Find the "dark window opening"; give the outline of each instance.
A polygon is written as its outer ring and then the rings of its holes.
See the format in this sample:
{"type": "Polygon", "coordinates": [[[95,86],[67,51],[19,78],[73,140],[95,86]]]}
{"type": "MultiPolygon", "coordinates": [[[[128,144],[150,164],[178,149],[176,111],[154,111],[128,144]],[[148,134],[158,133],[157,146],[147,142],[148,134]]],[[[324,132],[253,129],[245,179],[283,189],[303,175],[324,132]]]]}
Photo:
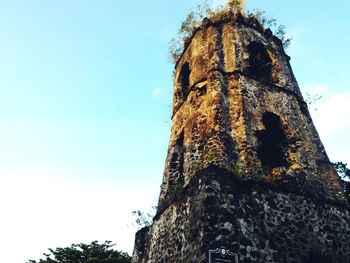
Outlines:
{"type": "Polygon", "coordinates": [[[177,198],[181,197],[183,192],[184,178],[184,132],[183,130],[172,142],[170,147],[169,147],[167,159],[167,168],[166,172],[168,176],[162,186],[162,199],[160,202],[160,209],[164,209],[168,205],[177,198]]]}
{"type": "Polygon", "coordinates": [[[272,74],[272,61],[266,49],[261,43],[257,42],[253,42],[248,45],[249,59],[249,63],[248,74],[260,80],[267,82],[271,82],[272,74]]]}
{"type": "Polygon", "coordinates": [[[272,168],[281,167],[288,167],[289,165],[286,157],[288,149],[288,141],[282,129],[281,124],[280,117],[272,112],[268,112],[263,115],[262,121],[265,127],[265,130],[259,131],[257,133],[259,144],[257,152],[258,157],[264,167],[272,168]]]}
{"type": "Polygon", "coordinates": [[[183,64],[180,74],[179,79],[180,89],[182,96],[182,98],[184,98],[186,97],[189,90],[190,84],[190,75],[191,71],[190,70],[189,63],[187,62],[183,64]]]}
{"type": "Polygon", "coordinates": [[[178,172],[180,176],[182,176],[184,168],[183,169],[184,163],[184,131],[182,131],[180,135],[175,142],[175,143],[173,146],[173,151],[171,155],[169,167],[170,171],[171,170],[174,172],[178,172]]]}
{"type": "Polygon", "coordinates": [[[184,131],[182,131],[180,135],[176,141],[176,145],[179,147],[183,148],[184,140],[184,131]]]}

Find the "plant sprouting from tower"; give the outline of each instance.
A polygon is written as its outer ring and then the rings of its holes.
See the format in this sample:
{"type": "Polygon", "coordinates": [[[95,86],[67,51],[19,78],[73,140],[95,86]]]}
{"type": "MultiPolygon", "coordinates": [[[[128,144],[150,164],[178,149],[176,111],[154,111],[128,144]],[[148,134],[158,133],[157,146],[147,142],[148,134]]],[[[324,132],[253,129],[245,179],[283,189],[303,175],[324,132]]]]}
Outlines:
{"type": "Polygon", "coordinates": [[[177,36],[171,39],[168,46],[169,52],[169,61],[175,64],[180,57],[187,43],[190,39],[195,30],[200,27],[203,19],[205,18],[212,19],[216,19],[224,16],[230,12],[237,12],[251,20],[255,19],[264,29],[270,29],[273,34],[281,40],[284,48],[287,49],[291,42],[291,38],[286,37],[285,25],[277,25],[276,19],[267,17],[266,12],[258,9],[251,11],[244,11],[243,7],[244,3],[244,0],[229,0],[226,5],[221,5],[213,9],[209,5],[207,0],[198,0],[195,8],[189,12],[179,28],[177,36]]]}

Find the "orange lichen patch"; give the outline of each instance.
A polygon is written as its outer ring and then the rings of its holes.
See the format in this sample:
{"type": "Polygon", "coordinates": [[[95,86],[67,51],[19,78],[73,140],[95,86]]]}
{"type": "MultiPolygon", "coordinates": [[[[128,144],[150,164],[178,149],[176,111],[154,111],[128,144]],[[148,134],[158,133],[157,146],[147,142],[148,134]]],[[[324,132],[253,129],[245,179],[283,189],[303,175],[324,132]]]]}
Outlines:
{"type": "Polygon", "coordinates": [[[300,168],[300,166],[298,164],[294,163],[290,166],[293,170],[299,170],[300,168]]]}
{"type": "Polygon", "coordinates": [[[215,105],[215,104],[219,104],[221,100],[220,94],[215,94],[211,93],[209,94],[208,95],[206,101],[206,107],[209,109],[215,105]]]}
{"type": "Polygon", "coordinates": [[[235,82],[229,84],[233,85],[233,89],[230,90],[230,95],[229,99],[230,107],[230,114],[232,117],[232,131],[234,132],[238,132],[238,130],[243,129],[244,129],[245,125],[244,124],[243,111],[243,106],[244,102],[243,101],[243,97],[240,89],[234,87],[239,86],[238,81],[233,81],[235,82]]]}
{"type": "Polygon", "coordinates": [[[294,134],[293,132],[290,128],[288,124],[288,122],[284,116],[283,118],[283,113],[279,113],[280,118],[281,122],[281,124],[283,131],[285,134],[288,140],[292,140],[293,136],[294,138],[294,134]]]}
{"type": "Polygon", "coordinates": [[[272,62],[273,67],[271,77],[272,81],[276,83],[279,82],[279,77],[278,77],[281,71],[281,68],[280,64],[278,60],[271,51],[267,49],[267,52],[272,62]]]}
{"type": "Polygon", "coordinates": [[[221,61],[216,61],[216,56],[219,50],[218,49],[218,45],[219,33],[218,28],[214,26],[210,26],[207,30],[208,34],[207,45],[207,53],[209,65],[208,65],[210,68],[215,67],[217,67],[219,62],[221,61]],[[210,65],[213,64],[214,63],[214,65],[210,65]],[[213,60],[214,57],[214,61],[213,60]]]}
{"type": "Polygon", "coordinates": [[[272,169],[267,173],[269,174],[265,177],[266,179],[266,181],[271,182],[281,179],[286,173],[286,169],[283,167],[276,167],[272,169]]]}
{"type": "Polygon", "coordinates": [[[299,170],[300,168],[300,167],[297,162],[297,158],[295,153],[291,151],[289,151],[289,160],[291,165],[290,166],[291,169],[295,170],[299,170]]]}
{"type": "Polygon", "coordinates": [[[189,97],[188,98],[189,106],[190,108],[191,106],[192,110],[197,110],[202,106],[206,99],[205,97],[206,91],[206,86],[200,88],[194,87],[192,90],[189,97]]]}
{"type": "Polygon", "coordinates": [[[235,57],[234,32],[234,28],[232,24],[225,24],[222,29],[223,43],[224,54],[225,66],[225,70],[229,72],[233,72],[235,69],[235,65],[236,61],[235,57]]]}
{"type": "Polygon", "coordinates": [[[241,88],[239,88],[240,84],[237,79],[231,79],[229,82],[230,87],[229,92],[229,103],[230,107],[229,110],[231,118],[231,132],[232,136],[236,139],[237,147],[238,152],[240,156],[240,160],[244,163],[248,162],[249,158],[247,150],[247,142],[248,138],[247,135],[247,131],[244,109],[244,101],[241,88]]]}
{"type": "Polygon", "coordinates": [[[199,116],[200,116],[201,113],[196,111],[194,113],[193,111],[187,119],[185,125],[186,130],[187,128],[188,134],[191,134],[193,130],[194,130],[197,125],[197,121],[199,116]]]}

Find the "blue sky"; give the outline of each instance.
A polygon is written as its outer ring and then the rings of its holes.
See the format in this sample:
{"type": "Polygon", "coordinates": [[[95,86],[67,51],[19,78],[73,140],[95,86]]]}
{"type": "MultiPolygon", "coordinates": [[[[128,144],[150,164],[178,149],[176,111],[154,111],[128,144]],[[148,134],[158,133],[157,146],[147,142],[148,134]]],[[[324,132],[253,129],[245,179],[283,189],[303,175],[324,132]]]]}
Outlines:
{"type": "MultiPolygon", "coordinates": [[[[67,246],[72,243],[111,240],[117,244],[117,248],[131,252],[135,229],[130,225],[132,221],[131,210],[145,209],[155,204],[158,196],[170,128],[170,114],[173,66],[167,62],[167,42],[175,35],[181,22],[196,1],[188,0],[119,1],[115,0],[0,0],[0,234],[1,259],[8,263],[24,262],[30,258],[38,259],[48,247],[67,246]]],[[[350,143],[348,137],[350,129],[350,93],[348,77],[350,70],[350,56],[348,50],[350,39],[350,2],[346,0],[331,1],[327,0],[248,0],[247,9],[261,8],[287,27],[287,33],[294,39],[288,51],[295,75],[303,92],[322,95],[322,99],[310,107],[313,118],[331,159],[350,163],[350,143]]],[[[218,4],[226,1],[214,1],[218,4]]]]}

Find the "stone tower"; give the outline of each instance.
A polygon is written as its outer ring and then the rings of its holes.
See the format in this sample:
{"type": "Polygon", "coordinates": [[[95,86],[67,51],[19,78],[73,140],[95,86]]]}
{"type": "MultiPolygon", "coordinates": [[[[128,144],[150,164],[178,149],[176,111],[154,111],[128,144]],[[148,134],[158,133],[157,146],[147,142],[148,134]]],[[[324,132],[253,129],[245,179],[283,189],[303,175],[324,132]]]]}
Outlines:
{"type": "Polygon", "coordinates": [[[292,71],[281,41],[252,18],[248,19],[237,13],[230,11],[204,21],[187,42],[185,49],[177,63],[175,76],[171,135],[157,212],[152,226],[141,229],[136,235],[133,263],[160,263],[269,262],[280,263],[333,262],[341,263],[350,262],[350,219],[349,210],[343,200],[339,179],[329,160],[315,128],[292,71]]]}

